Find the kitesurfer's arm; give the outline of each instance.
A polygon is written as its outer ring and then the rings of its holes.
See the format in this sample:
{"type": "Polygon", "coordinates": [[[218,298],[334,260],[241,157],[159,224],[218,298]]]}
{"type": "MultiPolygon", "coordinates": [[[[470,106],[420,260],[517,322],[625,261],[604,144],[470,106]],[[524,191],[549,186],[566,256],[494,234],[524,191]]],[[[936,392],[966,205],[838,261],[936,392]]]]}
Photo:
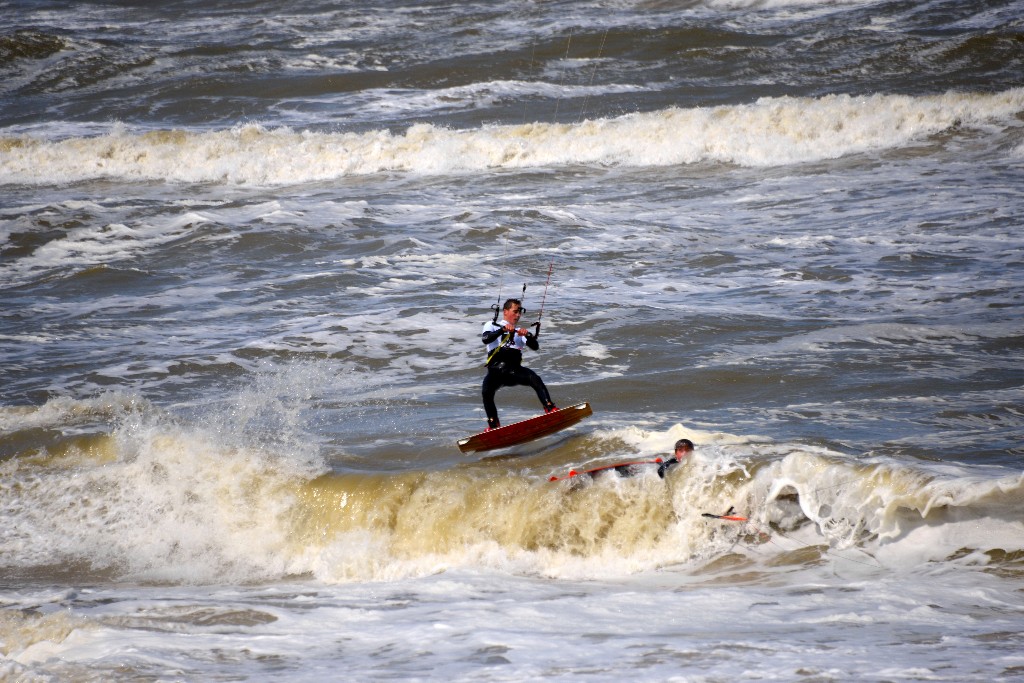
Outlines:
{"type": "MultiPolygon", "coordinates": [[[[481,336],[482,341],[485,345],[493,342],[510,329],[506,322],[503,327],[484,331],[481,336]]],[[[527,346],[533,350],[537,350],[539,345],[534,335],[529,332],[526,328],[519,328],[514,330],[516,334],[525,338],[527,346]]]]}
{"type": "Polygon", "coordinates": [[[667,470],[680,461],[675,458],[671,458],[661,463],[658,468],[657,473],[660,478],[664,478],[667,470]]]}

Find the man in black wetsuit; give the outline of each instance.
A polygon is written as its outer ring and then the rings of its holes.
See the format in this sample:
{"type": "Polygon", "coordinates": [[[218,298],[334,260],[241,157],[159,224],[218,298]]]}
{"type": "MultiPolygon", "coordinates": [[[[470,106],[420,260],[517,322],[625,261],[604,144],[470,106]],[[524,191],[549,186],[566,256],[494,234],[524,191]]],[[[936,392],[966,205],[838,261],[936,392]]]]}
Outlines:
{"type": "Polygon", "coordinates": [[[666,473],[669,469],[683,461],[695,449],[692,441],[684,438],[679,440],[675,443],[673,456],[663,461],[651,461],[631,463],[603,468],[590,472],[591,476],[613,470],[620,477],[632,477],[643,471],[643,465],[658,464],[657,473],[660,478],[664,478],[666,473]]]}
{"type": "Polygon", "coordinates": [[[679,463],[694,450],[694,445],[691,440],[683,438],[678,440],[675,444],[673,457],[663,462],[659,465],[658,472],[659,477],[664,478],[665,472],[673,466],[679,463]]]}
{"type": "Polygon", "coordinates": [[[519,299],[510,298],[503,304],[502,321],[490,321],[483,326],[482,339],[487,349],[487,373],[482,384],[482,393],[488,431],[500,427],[494,396],[498,389],[504,386],[529,385],[534,389],[546,413],[557,410],[544,383],[536,373],[522,365],[522,350],[526,347],[538,351],[539,345],[536,337],[525,328],[516,327],[524,310],[519,299]]]}

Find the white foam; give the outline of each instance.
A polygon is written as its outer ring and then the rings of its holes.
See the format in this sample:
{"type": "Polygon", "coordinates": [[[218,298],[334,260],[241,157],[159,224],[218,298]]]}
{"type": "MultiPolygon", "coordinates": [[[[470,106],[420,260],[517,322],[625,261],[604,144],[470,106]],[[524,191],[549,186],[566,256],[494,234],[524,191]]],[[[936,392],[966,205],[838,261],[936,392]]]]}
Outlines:
{"type": "MultiPolygon", "coordinates": [[[[267,673],[254,661],[297,662],[312,682],[336,665],[338,640],[344,641],[348,674],[426,665],[432,670],[479,676],[479,658],[495,644],[509,659],[502,669],[524,675],[564,665],[564,652],[542,646],[555,637],[565,647],[586,647],[595,636],[616,638],[622,648],[587,658],[587,665],[627,676],[621,660],[638,647],[648,680],[670,680],[685,652],[708,639],[716,672],[745,670],[771,640],[773,666],[806,672],[817,638],[828,641],[828,661],[846,674],[893,670],[891,665],[865,665],[862,648],[889,643],[889,631],[931,633],[955,624],[959,633],[991,634],[1016,621],[1015,583],[979,571],[996,561],[990,551],[1021,552],[1024,527],[1019,514],[1024,475],[996,466],[983,471],[947,464],[923,469],[884,459],[853,459],[822,449],[679,425],[661,432],[629,428],[591,437],[648,452],[667,451],[680,436],[697,442],[697,451],[662,480],[650,469],[628,479],[608,475],[575,487],[546,481],[546,466],[510,468],[506,465],[359,478],[326,478],[308,489],[301,507],[297,487],[317,473],[302,456],[244,448],[242,435],[277,411],[289,425],[302,422],[289,408],[275,408],[279,393],[294,394],[314,377],[300,372],[267,373],[203,430],[141,413],[116,429],[117,457],[96,467],[83,459],[72,470],[2,463],[0,535],[9,567],[45,563],[66,552],[129,578],[170,582],[151,588],[119,581],[83,591],[46,590],[4,595],[12,619],[0,618],[6,673],[21,675],[58,666],[102,671],[111,661],[139,672],[172,670],[213,656],[238,672],[267,673]],[[702,518],[733,506],[750,524],[702,518]],[[316,577],[307,584],[293,584],[295,574],[316,577]],[[622,613],[646,624],[640,631],[622,613]],[[240,588],[229,582],[265,581],[240,588]]],[[[922,671],[930,656],[902,665],[922,671]]]]}
{"type": "Polygon", "coordinates": [[[755,167],[795,164],[902,147],[957,126],[999,130],[1024,108],[1024,88],[991,95],[954,93],[922,97],[876,95],[864,97],[766,98],[753,104],[690,109],[671,109],[574,124],[531,124],[456,131],[418,123],[399,136],[383,130],[364,133],[313,133],[248,125],[207,133],[168,131],[134,134],[119,128],[104,136],[53,141],[31,137],[8,137],[0,143],[0,183],[51,184],[95,178],[116,178],[129,181],[214,182],[265,185],[330,180],[348,176],[393,172],[428,174],[464,173],[497,168],[515,169],[578,164],[604,166],[661,166],[712,161],[755,167]]]}
{"type": "MultiPolygon", "coordinates": [[[[73,271],[95,266],[106,267],[137,258],[141,255],[156,250],[190,232],[197,226],[212,222],[209,217],[199,212],[185,211],[179,215],[153,224],[134,222],[130,225],[118,222],[90,221],[84,225],[66,230],[61,238],[48,241],[34,249],[32,253],[0,268],[0,276],[7,278],[9,282],[17,282],[37,276],[42,272],[52,270],[73,271]]],[[[83,209],[91,213],[96,212],[105,213],[104,209],[87,202],[80,207],[68,206],[69,210],[83,209]]]]}
{"type": "Polygon", "coordinates": [[[34,429],[69,428],[84,422],[93,422],[98,419],[113,419],[128,412],[149,406],[149,402],[136,394],[109,391],[90,399],[73,399],[65,397],[59,397],[49,400],[41,406],[0,406],[0,433],[9,433],[24,429],[34,429]]]}

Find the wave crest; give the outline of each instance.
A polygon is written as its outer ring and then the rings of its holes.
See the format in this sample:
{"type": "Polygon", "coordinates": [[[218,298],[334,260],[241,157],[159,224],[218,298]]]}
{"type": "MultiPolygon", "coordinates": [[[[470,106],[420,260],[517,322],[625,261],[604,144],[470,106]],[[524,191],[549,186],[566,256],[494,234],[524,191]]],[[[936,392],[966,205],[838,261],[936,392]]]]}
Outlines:
{"type": "Polygon", "coordinates": [[[643,167],[711,162],[751,166],[772,166],[810,162],[867,152],[901,148],[936,134],[962,127],[997,126],[1024,110],[1024,87],[996,94],[949,93],[924,97],[888,95],[765,98],[751,104],[687,109],[671,109],[568,124],[535,123],[453,131],[428,124],[416,124],[399,135],[383,129],[360,133],[328,133],[246,125],[212,132],[165,131],[133,133],[119,126],[106,135],[58,140],[9,136],[0,139],[0,183],[37,184],[65,183],[104,178],[137,181],[274,185],[325,181],[376,173],[457,174],[484,170],[553,167],[572,165],[643,167]]]}
{"type": "MultiPolygon", "coordinates": [[[[47,573],[66,565],[88,566],[99,574],[178,583],[267,580],[307,574],[329,582],[393,580],[461,566],[571,579],[617,577],[670,565],[690,565],[696,571],[742,549],[814,564],[826,559],[893,568],[949,561],[989,564],[1020,557],[1024,476],[996,469],[984,476],[945,464],[940,472],[889,460],[869,462],[818,449],[693,432],[679,426],[634,445],[655,451],[682,434],[702,444],[692,457],[660,479],[656,466],[642,466],[625,478],[612,471],[551,483],[547,478],[583,463],[538,462],[512,470],[505,461],[481,461],[450,470],[379,473],[318,471],[300,457],[217,438],[211,432],[137,416],[106,434],[71,440],[47,455],[32,450],[0,462],[0,511],[6,521],[0,533],[0,566],[16,573],[47,573]],[[722,514],[732,507],[749,522],[710,519],[702,513],[722,514]]],[[[597,437],[593,450],[599,462],[615,456],[624,442],[636,441],[635,429],[597,437]]]]}

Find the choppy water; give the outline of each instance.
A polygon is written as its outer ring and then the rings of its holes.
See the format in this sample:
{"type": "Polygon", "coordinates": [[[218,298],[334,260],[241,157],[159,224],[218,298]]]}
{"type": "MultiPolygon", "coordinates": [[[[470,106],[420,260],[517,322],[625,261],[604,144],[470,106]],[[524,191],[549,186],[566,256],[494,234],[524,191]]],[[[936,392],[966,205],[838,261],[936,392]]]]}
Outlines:
{"type": "MultiPolygon", "coordinates": [[[[256,3],[0,3],[0,278],[0,677],[11,680],[617,680],[1015,680],[1024,670],[1020,592],[1024,558],[1024,317],[1024,12],[1017,2],[738,2],[256,3]],[[460,455],[455,440],[482,428],[480,328],[495,301],[524,292],[530,323],[542,312],[541,351],[527,356],[561,405],[590,400],[596,415],[560,436],[482,457],[460,455]],[[655,474],[548,482],[572,469],[661,456],[683,435],[699,444],[693,457],[662,480],[655,474]],[[749,523],[708,519],[733,506],[749,523]]],[[[506,424],[538,411],[529,389],[504,388],[497,399],[506,424]]]]}

